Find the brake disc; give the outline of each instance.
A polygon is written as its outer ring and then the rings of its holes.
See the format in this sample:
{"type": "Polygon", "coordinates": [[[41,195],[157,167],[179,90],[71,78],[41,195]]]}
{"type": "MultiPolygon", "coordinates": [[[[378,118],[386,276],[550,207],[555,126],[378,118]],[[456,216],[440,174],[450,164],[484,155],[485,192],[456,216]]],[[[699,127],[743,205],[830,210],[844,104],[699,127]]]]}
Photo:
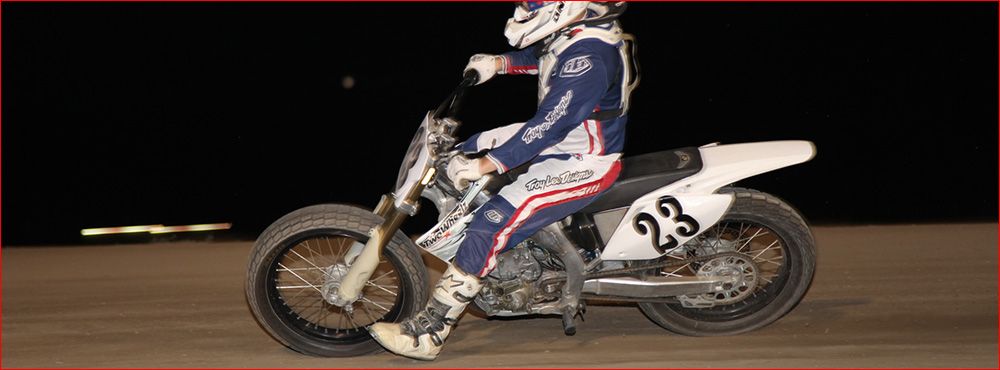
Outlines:
{"type": "Polygon", "coordinates": [[[734,280],[721,286],[722,290],[693,296],[679,296],[678,299],[684,307],[699,308],[712,307],[718,305],[727,305],[741,301],[751,295],[758,285],[758,267],[751,257],[741,254],[733,253],[707,261],[699,266],[697,276],[712,277],[727,277],[734,280]]]}

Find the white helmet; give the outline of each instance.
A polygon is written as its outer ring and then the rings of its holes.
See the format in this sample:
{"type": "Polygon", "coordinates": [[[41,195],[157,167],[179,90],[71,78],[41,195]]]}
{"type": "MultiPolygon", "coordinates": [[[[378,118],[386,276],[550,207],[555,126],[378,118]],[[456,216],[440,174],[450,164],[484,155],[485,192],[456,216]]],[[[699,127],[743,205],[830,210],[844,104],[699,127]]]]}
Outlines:
{"type": "Polygon", "coordinates": [[[505,35],[508,39],[511,46],[520,49],[532,44],[578,20],[586,13],[589,3],[585,1],[521,1],[515,8],[514,16],[508,20],[505,29],[505,35]]]}

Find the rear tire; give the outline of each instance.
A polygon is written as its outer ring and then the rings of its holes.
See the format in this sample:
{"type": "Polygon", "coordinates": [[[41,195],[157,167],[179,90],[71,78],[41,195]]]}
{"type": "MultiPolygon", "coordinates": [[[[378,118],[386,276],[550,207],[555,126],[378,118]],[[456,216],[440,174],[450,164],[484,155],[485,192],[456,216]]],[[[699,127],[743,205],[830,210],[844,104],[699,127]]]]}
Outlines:
{"type": "Polygon", "coordinates": [[[402,232],[397,231],[384,249],[379,266],[362,291],[362,299],[355,303],[353,313],[323,301],[322,289],[330,287],[329,281],[339,281],[334,277],[344,272],[343,256],[353,244],[367,242],[369,229],[380,223],[381,219],[367,210],[352,206],[328,204],[302,208],[283,217],[268,227],[256,241],[251,252],[245,288],[247,302],[260,325],[274,338],[287,347],[305,354],[330,357],[356,356],[382,351],[381,347],[370,336],[366,327],[375,322],[398,322],[418,312],[428,299],[428,276],[417,247],[402,232]]]}
{"type": "Polygon", "coordinates": [[[679,334],[693,336],[717,336],[739,334],[757,329],[774,322],[793,309],[801,300],[810,286],[814,274],[816,260],[815,241],[805,220],[794,208],[775,196],[754,190],[742,188],[723,188],[719,193],[732,193],[735,197],[732,207],[713,228],[687,243],[703,243],[711,248],[720,244],[743,245],[746,237],[745,246],[737,251],[752,258],[758,266],[757,285],[752,293],[735,302],[719,297],[724,304],[708,308],[686,307],[680,303],[640,303],[639,307],[650,319],[665,329],[679,334]],[[764,275],[765,268],[773,270],[764,275]],[[780,261],[780,266],[773,266],[780,261]]]}

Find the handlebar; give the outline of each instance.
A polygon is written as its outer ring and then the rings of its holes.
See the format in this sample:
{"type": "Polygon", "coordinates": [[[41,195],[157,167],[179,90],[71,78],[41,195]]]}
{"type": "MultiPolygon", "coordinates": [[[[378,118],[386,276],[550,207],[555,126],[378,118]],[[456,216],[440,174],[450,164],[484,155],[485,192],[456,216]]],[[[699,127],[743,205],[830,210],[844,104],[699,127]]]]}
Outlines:
{"type": "Polygon", "coordinates": [[[474,86],[479,82],[480,76],[477,70],[467,70],[463,76],[463,80],[460,86],[467,87],[474,86]]]}
{"type": "Polygon", "coordinates": [[[461,82],[457,87],[434,112],[433,117],[437,119],[443,118],[447,112],[447,116],[454,116],[457,112],[463,95],[466,88],[476,85],[479,81],[480,76],[478,72],[474,70],[470,70],[465,73],[461,82]]]}

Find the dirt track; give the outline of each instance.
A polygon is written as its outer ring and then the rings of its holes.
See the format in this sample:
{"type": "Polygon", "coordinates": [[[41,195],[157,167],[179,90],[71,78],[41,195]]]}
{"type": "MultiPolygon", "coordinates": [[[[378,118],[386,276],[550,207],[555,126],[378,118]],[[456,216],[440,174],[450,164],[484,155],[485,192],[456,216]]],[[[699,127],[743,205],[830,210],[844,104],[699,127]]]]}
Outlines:
{"type": "Polygon", "coordinates": [[[764,329],[735,337],[695,338],[670,334],[649,321],[634,306],[591,306],[575,337],[563,336],[558,317],[496,321],[466,315],[437,362],[420,362],[387,354],[345,359],[310,358],[284,348],[257,326],[245,305],[242,288],[244,268],[251,243],[181,243],[82,247],[4,248],[2,254],[2,367],[575,367],[998,367],[998,232],[994,224],[815,228],[821,257],[816,278],[803,303],[783,319],[764,329]]]}

